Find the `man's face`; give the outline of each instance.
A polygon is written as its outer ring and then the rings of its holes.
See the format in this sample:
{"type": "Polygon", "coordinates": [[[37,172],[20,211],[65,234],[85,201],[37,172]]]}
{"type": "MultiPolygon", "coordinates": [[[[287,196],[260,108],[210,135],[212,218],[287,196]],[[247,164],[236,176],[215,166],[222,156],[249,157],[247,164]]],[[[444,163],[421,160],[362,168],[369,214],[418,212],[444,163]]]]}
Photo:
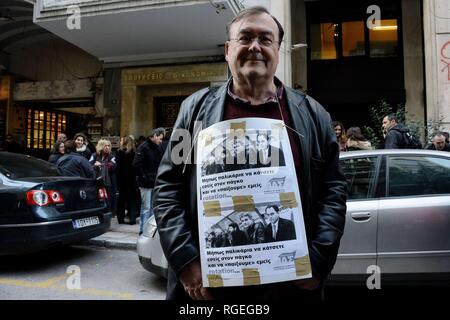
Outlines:
{"type": "Polygon", "coordinates": [[[156,145],[160,145],[162,142],[163,138],[163,134],[159,135],[160,136],[156,135],[155,135],[150,138],[154,144],[155,143],[156,145]]]}
{"type": "Polygon", "coordinates": [[[67,140],[67,136],[63,133],[59,133],[61,134],[58,134],[57,140],[63,142],[65,142],[67,140]]]}
{"type": "Polygon", "coordinates": [[[279,219],[279,213],[274,209],[272,208],[268,208],[266,212],[268,215],[269,219],[271,223],[276,223],[279,219]]]}
{"type": "Polygon", "coordinates": [[[241,222],[245,228],[249,228],[253,223],[253,220],[251,219],[247,216],[244,216],[240,218],[241,222]]]}
{"type": "Polygon", "coordinates": [[[393,120],[390,121],[387,116],[383,118],[383,124],[382,126],[384,131],[387,132],[394,126],[395,126],[396,122],[393,120]]]}
{"type": "Polygon", "coordinates": [[[234,143],[234,148],[235,154],[237,154],[241,153],[245,151],[245,138],[235,138],[234,143]]]}
{"type": "Polygon", "coordinates": [[[257,146],[258,150],[268,150],[268,141],[266,136],[264,135],[258,135],[257,138],[257,146]]]}
{"type": "Polygon", "coordinates": [[[437,150],[442,151],[444,149],[445,145],[445,137],[443,136],[435,136],[433,139],[433,143],[436,149],[437,150]]]}
{"type": "Polygon", "coordinates": [[[235,79],[246,82],[257,79],[272,80],[275,74],[279,60],[279,44],[278,27],[275,21],[268,14],[264,14],[252,15],[244,18],[231,25],[229,33],[230,40],[225,43],[225,56],[232,74],[235,79]],[[270,45],[259,43],[258,39],[269,39],[273,41],[270,45]],[[237,41],[240,39],[253,39],[250,43],[245,44],[244,41],[237,41]]]}

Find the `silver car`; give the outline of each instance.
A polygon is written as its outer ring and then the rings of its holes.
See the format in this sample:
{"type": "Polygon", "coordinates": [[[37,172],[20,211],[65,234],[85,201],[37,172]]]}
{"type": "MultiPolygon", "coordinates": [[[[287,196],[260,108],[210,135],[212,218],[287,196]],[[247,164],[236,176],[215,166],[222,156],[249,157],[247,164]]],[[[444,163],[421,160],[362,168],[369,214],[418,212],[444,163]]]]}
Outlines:
{"type": "MultiPolygon", "coordinates": [[[[374,150],[342,153],[340,157],[342,169],[348,182],[349,188],[346,223],[337,261],[330,278],[331,283],[361,284],[366,282],[369,266],[378,266],[383,283],[391,281],[411,283],[450,280],[450,153],[425,150],[374,150]]],[[[155,220],[150,219],[138,242],[138,253],[142,264],[147,270],[167,276],[167,263],[160,246],[155,220]]]]}

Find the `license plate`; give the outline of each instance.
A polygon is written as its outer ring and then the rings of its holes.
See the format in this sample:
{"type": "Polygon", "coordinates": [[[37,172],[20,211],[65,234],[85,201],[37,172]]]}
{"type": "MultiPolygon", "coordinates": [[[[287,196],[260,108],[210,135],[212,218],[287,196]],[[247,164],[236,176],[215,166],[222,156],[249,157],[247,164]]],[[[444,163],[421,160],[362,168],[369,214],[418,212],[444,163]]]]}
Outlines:
{"type": "Polygon", "coordinates": [[[87,227],[100,224],[100,222],[99,217],[95,216],[96,217],[91,217],[87,218],[79,219],[73,221],[73,225],[74,229],[78,229],[87,227]]]}

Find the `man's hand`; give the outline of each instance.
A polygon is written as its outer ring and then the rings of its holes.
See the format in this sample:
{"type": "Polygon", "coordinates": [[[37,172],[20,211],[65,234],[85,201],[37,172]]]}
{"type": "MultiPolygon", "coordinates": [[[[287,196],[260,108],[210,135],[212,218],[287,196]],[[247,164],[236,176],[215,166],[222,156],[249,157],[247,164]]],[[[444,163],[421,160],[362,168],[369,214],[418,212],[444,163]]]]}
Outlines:
{"type": "Polygon", "coordinates": [[[295,280],[294,283],[298,288],[306,290],[314,290],[318,288],[320,284],[321,280],[313,276],[312,278],[307,279],[295,280]]]}
{"type": "Polygon", "coordinates": [[[203,287],[202,283],[202,279],[200,263],[196,260],[188,264],[181,272],[179,278],[187,294],[194,300],[212,300],[213,296],[208,289],[203,287]]]}

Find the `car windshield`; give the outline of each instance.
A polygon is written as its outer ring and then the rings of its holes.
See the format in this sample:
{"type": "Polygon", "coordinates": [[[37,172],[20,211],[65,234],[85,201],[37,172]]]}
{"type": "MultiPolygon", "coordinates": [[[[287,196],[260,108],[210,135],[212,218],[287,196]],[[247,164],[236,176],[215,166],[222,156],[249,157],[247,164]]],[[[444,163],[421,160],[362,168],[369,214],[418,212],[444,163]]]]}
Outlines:
{"type": "Polygon", "coordinates": [[[2,154],[0,157],[0,172],[7,177],[13,179],[56,176],[62,175],[58,172],[57,167],[43,160],[27,156],[16,154],[2,154]]]}

